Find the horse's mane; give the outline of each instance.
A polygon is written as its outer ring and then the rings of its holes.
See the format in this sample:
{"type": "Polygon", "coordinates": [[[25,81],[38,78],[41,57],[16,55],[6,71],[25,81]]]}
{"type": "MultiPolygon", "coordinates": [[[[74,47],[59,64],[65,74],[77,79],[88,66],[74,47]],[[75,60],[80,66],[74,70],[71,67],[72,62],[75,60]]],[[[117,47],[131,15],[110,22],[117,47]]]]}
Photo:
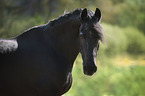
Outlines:
{"type": "Polygon", "coordinates": [[[28,35],[34,30],[39,30],[43,29],[43,31],[47,30],[48,29],[61,24],[67,20],[68,22],[68,20],[76,18],[76,15],[80,16],[78,15],[81,13],[82,9],[77,9],[73,11],[65,14],[61,16],[56,19],[50,21],[46,24],[32,27],[33,28],[30,28],[23,32],[20,36],[23,37],[28,35]]]}
{"type": "Polygon", "coordinates": [[[63,23],[64,22],[78,18],[79,20],[78,16],[79,17],[82,10],[83,9],[77,9],[73,11],[65,14],[63,15],[62,15],[56,19],[52,20],[48,22],[48,25],[52,27],[52,26],[56,26],[63,23]]]}

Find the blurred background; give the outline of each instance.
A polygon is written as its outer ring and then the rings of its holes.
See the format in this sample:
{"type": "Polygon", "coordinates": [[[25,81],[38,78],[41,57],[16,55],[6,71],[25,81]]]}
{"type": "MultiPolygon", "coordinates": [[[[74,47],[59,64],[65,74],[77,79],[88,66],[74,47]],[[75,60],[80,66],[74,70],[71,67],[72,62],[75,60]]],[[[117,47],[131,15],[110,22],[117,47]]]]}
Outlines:
{"type": "Polygon", "coordinates": [[[105,34],[106,44],[101,43],[98,58],[96,58],[98,67],[98,72],[91,77],[87,76],[83,74],[82,63],[81,57],[79,54],[77,59],[73,68],[73,79],[74,77],[72,88],[64,96],[145,96],[145,0],[0,0],[0,38],[7,38],[16,36],[20,34],[29,28],[35,26],[44,24],[48,22],[49,20],[54,19],[65,13],[63,12],[69,12],[74,10],[77,8],[87,8],[90,10],[96,11],[95,10],[97,6],[102,12],[102,21],[101,23],[105,34]]]}

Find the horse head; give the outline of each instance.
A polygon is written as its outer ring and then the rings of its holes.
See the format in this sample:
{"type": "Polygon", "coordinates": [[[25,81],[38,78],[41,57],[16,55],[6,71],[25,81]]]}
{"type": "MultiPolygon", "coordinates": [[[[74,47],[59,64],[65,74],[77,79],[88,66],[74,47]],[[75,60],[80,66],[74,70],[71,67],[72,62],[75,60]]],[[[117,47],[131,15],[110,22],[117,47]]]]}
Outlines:
{"type": "Polygon", "coordinates": [[[96,62],[95,61],[99,47],[100,40],[102,40],[103,36],[102,32],[101,31],[100,21],[101,17],[101,13],[99,9],[97,7],[95,13],[91,11],[90,11],[85,8],[86,9],[83,9],[80,16],[81,20],[81,24],[79,33],[80,41],[80,52],[82,56],[83,62],[83,66],[84,74],[89,75],[93,75],[97,70],[96,62]]]}

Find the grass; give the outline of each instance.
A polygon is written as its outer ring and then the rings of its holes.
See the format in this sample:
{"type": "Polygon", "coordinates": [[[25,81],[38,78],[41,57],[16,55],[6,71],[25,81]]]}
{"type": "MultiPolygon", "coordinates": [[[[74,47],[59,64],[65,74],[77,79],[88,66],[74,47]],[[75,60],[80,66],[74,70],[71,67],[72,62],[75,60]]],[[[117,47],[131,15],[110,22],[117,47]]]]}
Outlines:
{"type": "Polygon", "coordinates": [[[115,64],[117,66],[126,66],[126,67],[130,66],[134,66],[138,65],[145,66],[145,56],[132,57],[130,56],[124,55],[126,56],[117,56],[117,57],[113,59],[113,64],[115,64]]]}
{"type": "Polygon", "coordinates": [[[114,58],[109,58],[103,57],[102,60],[100,56],[97,60],[98,68],[98,72],[96,73],[91,77],[87,76],[83,74],[82,65],[82,61],[80,56],[79,55],[76,61],[73,70],[73,79],[74,77],[72,88],[64,95],[69,96],[144,96],[145,94],[145,71],[145,65],[144,67],[145,60],[145,56],[139,56],[134,59],[136,57],[128,56],[130,55],[127,55],[123,56],[118,56],[114,58]]]}

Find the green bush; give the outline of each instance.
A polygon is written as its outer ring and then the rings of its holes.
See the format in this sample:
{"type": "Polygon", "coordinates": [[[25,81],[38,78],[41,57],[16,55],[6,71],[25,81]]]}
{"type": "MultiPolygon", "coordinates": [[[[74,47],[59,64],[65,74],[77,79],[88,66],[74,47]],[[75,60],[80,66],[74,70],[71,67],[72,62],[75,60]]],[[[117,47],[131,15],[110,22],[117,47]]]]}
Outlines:
{"type": "Polygon", "coordinates": [[[107,43],[106,46],[107,46],[105,52],[107,54],[112,55],[119,54],[126,51],[127,49],[128,42],[126,36],[123,31],[125,30],[121,28],[120,27],[107,24],[102,24],[104,29],[106,42],[107,43]]]}
{"type": "Polygon", "coordinates": [[[128,40],[128,45],[127,52],[135,54],[144,54],[145,52],[145,35],[141,32],[135,28],[129,27],[127,28],[125,28],[125,32],[124,32],[126,36],[126,37],[128,40]]]}
{"type": "Polygon", "coordinates": [[[140,53],[144,54],[145,52],[145,43],[144,45],[145,39],[145,35],[137,29],[132,27],[122,28],[108,24],[102,24],[104,29],[105,36],[106,42],[107,44],[105,46],[101,45],[100,52],[104,54],[110,55],[114,55],[118,54],[127,53],[125,52],[132,54],[142,54],[140,53]]]}
{"type": "Polygon", "coordinates": [[[24,17],[10,16],[5,17],[5,18],[3,26],[0,27],[0,38],[5,38],[14,37],[22,33],[26,30],[30,28],[31,27],[37,26],[41,24],[44,24],[45,22],[43,18],[41,16],[37,15],[33,17],[24,17]]]}

